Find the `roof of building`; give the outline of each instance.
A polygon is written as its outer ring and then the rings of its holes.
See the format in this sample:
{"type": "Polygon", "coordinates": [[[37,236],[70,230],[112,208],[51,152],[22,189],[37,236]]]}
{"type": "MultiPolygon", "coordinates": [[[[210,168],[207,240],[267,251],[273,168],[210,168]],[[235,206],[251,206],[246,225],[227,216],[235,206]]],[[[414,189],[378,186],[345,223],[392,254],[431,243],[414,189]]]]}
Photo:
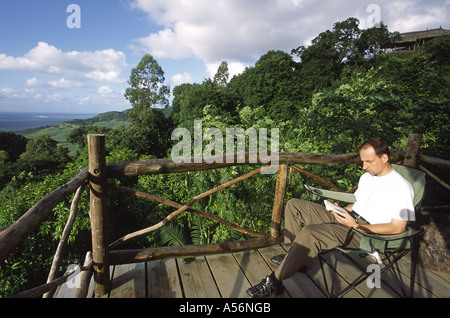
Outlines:
{"type": "Polygon", "coordinates": [[[403,33],[400,34],[401,38],[401,40],[397,42],[399,43],[403,43],[416,42],[425,39],[433,38],[446,35],[450,35],[450,30],[444,29],[441,26],[440,28],[427,30],[423,31],[419,31],[403,33]]]}

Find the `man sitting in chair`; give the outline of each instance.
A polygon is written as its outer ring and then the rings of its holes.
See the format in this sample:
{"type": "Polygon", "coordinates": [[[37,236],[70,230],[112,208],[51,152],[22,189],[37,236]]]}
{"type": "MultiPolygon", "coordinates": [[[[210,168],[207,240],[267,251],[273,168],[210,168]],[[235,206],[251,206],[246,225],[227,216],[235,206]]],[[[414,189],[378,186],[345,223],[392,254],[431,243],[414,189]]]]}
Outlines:
{"type": "Polygon", "coordinates": [[[273,297],[283,292],[282,281],[289,278],[304,267],[320,253],[345,244],[347,248],[359,248],[360,236],[355,234],[347,244],[346,240],[349,228],[357,228],[360,232],[382,234],[398,234],[404,231],[408,221],[415,221],[415,217],[413,201],[414,195],[413,190],[409,182],[393,169],[389,162],[390,150],[382,140],[372,138],[363,143],[360,148],[360,157],[363,163],[363,169],[367,171],[359,180],[358,188],[355,194],[356,202],[344,208],[349,212],[342,216],[333,211],[327,211],[323,205],[297,199],[290,200],[285,207],[285,242],[290,248],[287,254],[273,257],[271,261],[278,266],[277,270],[256,285],[248,289],[247,293],[250,297],[257,298],[273,297]]]}

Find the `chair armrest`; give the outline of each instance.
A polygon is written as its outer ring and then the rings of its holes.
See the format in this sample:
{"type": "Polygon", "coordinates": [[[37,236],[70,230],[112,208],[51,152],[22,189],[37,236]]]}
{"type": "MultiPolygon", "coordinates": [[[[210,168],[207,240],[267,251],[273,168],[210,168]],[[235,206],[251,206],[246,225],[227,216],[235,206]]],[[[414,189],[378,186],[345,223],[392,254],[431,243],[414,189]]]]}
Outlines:
{"type": "Polygon", "coordinates": [[[407,227],[404,232],[397,234],[388,234],[390,235],[382,234],[366,233],[359,230],[355,228],[351,228],[351,230],[365,237],[385,241],[393,241],[397,240],[404,239],[414,236],[422,232],[424,230],[420,228],[417,229],[408,227],[407,227]]]}
{"type": "Polygon", "coordinates": [[[349,233],[353,232],[361,235],[360,249],[368,252],[372,252],[377,251],[383,253],[387,251],[401,250],[408,249],[411,245],[411,238],[421,233],[424,230],[420,228],[417,229],[408,227],[403,233],[397,234],[387,235],[367,233],[362,232],[352,227],[349,233]]]}
{"type": "Polygon", "coordinates": [[[326,190],[314,187],[308,185],[304,185],[306,189],[310,194],[321,197],[347,203],[352,203],[356,202],[356,199],[353,193],[344,192],[331,190],[326,190]]]}

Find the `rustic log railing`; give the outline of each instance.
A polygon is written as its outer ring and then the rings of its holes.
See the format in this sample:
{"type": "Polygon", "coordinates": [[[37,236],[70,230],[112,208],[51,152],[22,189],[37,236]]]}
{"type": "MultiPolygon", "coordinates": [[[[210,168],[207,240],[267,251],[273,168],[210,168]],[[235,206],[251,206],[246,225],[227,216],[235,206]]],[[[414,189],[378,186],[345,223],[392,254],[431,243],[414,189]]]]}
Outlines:
{"type": "MultiPolygon", "coordinates": [[[[319,165],[326,166],[356,163],[360,161],[359,154],[354,153],[339,155],[325,155],[309,153],[278,153],[279,163],[275,190],[270,233],[260,233],[240,227],[214,215],[193,209],[192,205],[199,200],[264,171],[270,166],[264,166],[195,197],[188,203],[183,205],[173,201],[137,191],[116,186],[108,183],[107,179],[120,177],[217,169],[231,166],[252,164],[249,159],[253,154],[247,153],[245,163],[239,163],[225,154],[221,163],[210,163],[204,158],[201,163],[175,163],[170,159],[165,159],[112,163],[105,164],[105,135],[88,135],[89,160],[89,167],[82,171],[68,183],[53,191],[38,202],[13,224],[5,229],[0,230],[0,264],[1,266],[9,254],[49,216],[57,204],[76,192],[72,204],[70,215],[52,264],[47,284],[14,296],[21,297],[35,297],[45,294],[48,298],[57,286],[63,284],[71,273],[55,280],[56,270],[61,258],[61,254],[77,213],[77,203],[84,188],[89,184],[90,194],[90,215],[92,238],[92,255],[88,252],[85,263],[81,268],[83,280],[80,285],[87,286],[87,281],[90,277],[89,273],[93,271],[95,283],[95,296],[101,296],[107,293],[110,286],[109,265],[127,264],[180,256],[193,256],[234,252],[270,246],[281,241],[281,222],[289,168],[315,179],[338,191],[337,186],[296,166],[297,165],[319,165]],[[135,237],[158,229],[183,212],[190,212],[226,225],[235,230],[256,237],[245,241],[230,242],[217,244],[120,250],[116,249],[122,242],[135,237]],[[158,224],[134,233],[130,233],[110,244],[107,234],[108,222],[106,190],[113,190],[158,202],[177,209],[158,224]]],[[[391,152],[391,159],[410,166],[416,166],[423,170],[445,188],[450,190],[450,186],[419,164],[418,161],[450,168],[449,160],[420,155],[419,151],[421,135],[411,134],[406,152],[396,151],[391,152]]],[[[258,157],[257,165],[262,165],[258,157]]]]}

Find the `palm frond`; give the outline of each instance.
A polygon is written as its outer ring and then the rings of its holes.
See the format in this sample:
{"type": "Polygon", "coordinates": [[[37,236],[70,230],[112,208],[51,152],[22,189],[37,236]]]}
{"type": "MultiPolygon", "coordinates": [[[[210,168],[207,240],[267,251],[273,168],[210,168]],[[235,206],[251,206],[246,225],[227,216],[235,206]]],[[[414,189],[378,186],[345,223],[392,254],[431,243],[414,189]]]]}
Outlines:
{"type": "Polygon", "coordinates": [[[189,244],[185,230],[182,227],[175,223],[168,223],[168,224],[159,230],[159,236],[163,245],[168,246],[183,246],[189,244]]]}
{"type": "Polygon", "coordinates": [[[196,215],[192,218],[191,223],[192,221],[190,234],[191,238],[193,244],[196,245],[204,244],[205,243],[203,238],[205,237],[205,227],[203,223],[201,218],[196,215]]]}

